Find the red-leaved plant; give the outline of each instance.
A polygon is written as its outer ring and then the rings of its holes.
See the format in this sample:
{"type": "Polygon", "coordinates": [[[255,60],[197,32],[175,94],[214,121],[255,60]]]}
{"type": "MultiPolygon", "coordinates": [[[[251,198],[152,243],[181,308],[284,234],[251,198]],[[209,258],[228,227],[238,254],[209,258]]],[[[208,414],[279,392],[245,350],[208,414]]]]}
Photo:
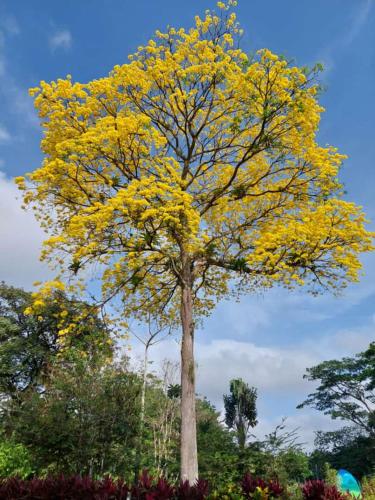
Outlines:
{"type": "Polygon", "coordinates": [[[336,486],[327,485],[324,481],[320,480],[311,480],[305,482],[302,487],[302,492],[304,500],[347,500],[347,496],[339,492],[336,486]]]}
{"type": "MultiPolygon", "coordinates": [[[[62,475],[57,477],[48,477],[44,479],[35,478],[28,480],[23,480],[16,478],[11,478],[0,480],[0,500],[24,500],[28,499],[49,500],[127,500],[131,497],[131,500],[206,500],[209,496],[209,486],[207,481],[200,479],[193,486],[186,482],[182,482],[178,485],[171,484],[164,478],[155,479],[144,471],[135,485],[129,485],[122,481],[106,477],[101,480],[95,480],[87,476],[76,476],[66,477],[62,475]]],[[[277,498],[282,496],[284,492],[283,487],[276,481],[268,481],[246,474],[241,482],[243,497],[247,499],[253,499],[256,495],[257,488],[267,491],[269,498],[277,498]]],[[[319,480],[308,481],[301,487],[304,500],[346,500],[347,496],[340,493],[335,486],[330,486],[319,480]]]]}
{"type": "Polygon", "coordinates": [[[284,490],[282,486],[276,481],[265,481],[261,478],[253,477],[250,473],[246,473],[244,477],[241,484],[243,494],[246,499],[252,499],[257,488],[265,491],[266,487],[270,498],[276,498],[282,495],[284,490]]]}
{"type": "Polygon", "coordinates": [[[78,476],[66,477],[62,475],[54,478],[50,477],[43,479],[36,478],[28,480],[23,480],[16,478],[11,478],[0,481],[0,500],[7,500],[27,499],[50,500],[126,500],[130,499],[135,500],[204,500],[208,497],[209,491],[208,482],[201,479],[192,485],[185,481],[176,487],[163,478],[156,480],[146,472],[143,472],[136,484],[131,486],[126,484],[121,480],[114,480],[108,477],[98,481],[86,476],[78,476]]]}

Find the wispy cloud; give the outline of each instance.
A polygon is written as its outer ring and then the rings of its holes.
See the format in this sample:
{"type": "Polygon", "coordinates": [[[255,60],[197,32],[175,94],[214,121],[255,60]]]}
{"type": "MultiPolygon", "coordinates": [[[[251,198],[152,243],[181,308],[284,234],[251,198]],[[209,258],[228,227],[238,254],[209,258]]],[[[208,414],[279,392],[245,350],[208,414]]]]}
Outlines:
{"type": "Polygon", "coordinates": [[[0,76],[4,75],[6,71],[5,49],[6,41],[6,37],[9,36],[18,35],[20,32],[20,28],[18,23],[16,19],[12,16],[3,16],[0,20],[0,76]]]}
{"type": "Polygon", "coordinates": [[[60,30],[55,33],[50,37],[49,42],[50,47],[52,51],[59,49],[67,50],[71,47],[72,43],[72,36],[70,32],[71,31],[64,29],[66,30],[60,30]]]}
{"type": "Polygon", "coordinates": [[[6,16],[4,17],[3,17],[0,23],[1,27],[7,34],[12,35],[19,35],[21,31],[18,22],[15,17],[11,16],[6,16]]]}
{"type": "MultiPolygon", "coordinates": [[[[4,60],[4,70],[1,74],[1,56],[0,58],[0,91],[9,105],[9,112],[23,118],[20,126],[24,127],[25,125],[35,127],[39,126],[39,122],[36,111],[35,111],[32,100],[28,93],[28,90],[22,87],[18,84],[10,73],[6,69],[4,60]]],[[[1,139],[1,131],[0,133],[0,141],[1,139]]]]}
{"type": "Polygon", "coordinates": [[[11,136],[7,129],[2,125],[0,123],[0,143],[8,142],[11,140],[11,136]]]}
{"type": "MultiPolygon", "coordinates": [[[[10,113],[14,113],[22,116],[22,125],[25,124],[35,126],[39,123],[32,103],[32,99],[29,97],[27,89],[20,86],[14,78],[11,73],[6,55],[6,47],[9,37],[20,34],[20,28],[16,19],[11,16],[0,19],[0,91],[6,102],[6,107],[10,113]]],[[[3,127],[3,134],[0,130],[0,140],[9,140],[7,132],[3,127]]]]}
{"type": "Polygon", "coordinates": [[[342,39],[341,42],[343,46],[350,45],[354,40],[360,33],[362,28],[366,23],[371,10],[373,4],[373,0],[364,0],[359,8],[353,21],[350,29],[347,33],[342,39]]]}
{"type": "Polygon", "coordinates": [[[325,68],[325,75],[334,69],[337,57],[339,52],[348,47],[349,47],[360,34],[368,19],[373,5],[373,0],[364,0],[357,3],[358,7],[354,14],[349,27],[347,30],[337,37],[322,50],[317,59],[323,63],[325,68]]]}
{"type": "Polygon", "coordinates": [[[0,28],[0,76],[1,78],[4,74],[5,76],[6,68],[5,49],[5,36],[2,30],[0,28]]]}

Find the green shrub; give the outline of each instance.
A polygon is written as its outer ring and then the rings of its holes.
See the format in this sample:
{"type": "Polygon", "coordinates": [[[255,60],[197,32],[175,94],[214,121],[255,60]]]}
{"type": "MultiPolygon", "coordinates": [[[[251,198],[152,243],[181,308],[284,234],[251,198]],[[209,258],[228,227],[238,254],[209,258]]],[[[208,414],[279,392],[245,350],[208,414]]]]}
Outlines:
{"type": "Polygon", "coordinates": [[[326,462],[324,465],[324,479],[327,484],[333,486],[337,486],[337,473],[336,469],[332,468],[329,463],[326,462]]]}
{"type": "Polygon", "coordinates": [[[284,497],[285,499],[302,500],[303,500],[302,490],[301,489],[301,485],[298,483],[294,483],[287,485],[287,486],[284,497]]]}
{"type": "Polygon", "coordinates": [[[362,490],[363,498],[367,500],[375,500],[375,476],[371,476],[373,477],[365,477],[362,482],[362,490]]]}
{"type": "Polygon", "coordinates": [[[25,479],[33,473],[30,456],[28,450],[21,444],[15,443],[10,440],[0,442],[0,477],[5,478],[15,476],[25,479]]]}
{"type": "Polygon", "coordinates": [[[235,483],[229,483],[224,486],[214,489],[211,494],[210,500],[242,500],[244,499],[240,485],[235,483]]]}

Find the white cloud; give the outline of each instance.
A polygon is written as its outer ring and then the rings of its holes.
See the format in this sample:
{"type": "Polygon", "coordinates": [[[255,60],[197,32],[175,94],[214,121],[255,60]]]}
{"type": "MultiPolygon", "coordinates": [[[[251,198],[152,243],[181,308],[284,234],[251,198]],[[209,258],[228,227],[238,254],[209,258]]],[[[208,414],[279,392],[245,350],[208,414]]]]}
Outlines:
{"type": "Polygon", "coordinates": [[[313,338],[311,338],[303,343],[304,348],[312,353],[317,357],[323,359],[335,359],[353,355],[366,349],[371,342],[374,341],[375,335],[375,326],[373,323],[372,318],[369,318],[369,323],[353,329],[338,328],[336,332],[327,335],[317,343],[313,338]]]}
{"type": "Polygon", "coordinates": [[[306,367],[317,361],[307,352],[259,346],[251,343],[228,340],[213,341],[209,344],[197,345],[198,378],[198,390],[216,402],[220,393],[220,400],[228,385],[229,379],[241,377],[248,383],[257,387],[261,393],[277,393],[285,391],[301,392],[301,387],[307,384],[301,379],[306,367]]]}
{"type": "MultiPolygon", "coordinates": [[[[223,408],[223,394],[228,392],[229,381],[233,378],[242,378],[250,385],[258,388],[258,409],[259,423],[253,433],[259,438],[272,431],[283,417],[288,417],[287,421],[289,430],[299,427],[299,435],[308,448],[312,448],[316,430],[333,430],[343,425],[342,421],[333,421],[329,417],[308,408],[301,410],[296,409],[297,404],[301,403],[314,388],[314,384],[302,378],[307,368],[313,366],[324,360],[351,355],[365,349],[374,338],[375,326],[371,317],[369,323],[357,329],[341,329],[333,334],[328,334],[318,342],[311,339],[303,340],[291,349],[276,347],[265,347],[253,342],[240,341],[229,339],[213,340],[208,343],[202,343],[198,334],[195,347],[197,368],[197,393],[206,396],[221,412],[223,408]]],[[[157,372],[163,360],[168,359],[178,361],[180,356],[178,338],[169,338],[150,349],[151,369],[157,372]]],[[[134,340],[131,354],[132,360],[140,360],[143,354],[143,347],[134,340]]]]}
{"type": "Polygon", "coordinates": [[[0,143],[9,142],[11,138],[11,136],[7,129],[2,125],[0,123],[0,143]]]}
{"type": "Polygon", "coordinates": [[[50,37],[49,42],[50,47],[52,51],[56,50],[57,49],[62,49],[67,50],[71,47],[72,43],[72,36],[69,30],[60,30],[50,37]]]}
{"type": "Polygon", "coordinates": [[[32,213],[22,210],[21,205],[20,196],[17,189],[12,180],[6,178],[4,174],[0,173],[0,279],[12,285],[24,287],[30,290],[34,281],[46,279],[51,276],[49,269],[39,261],[39,255],[42,241],[45,235],[39,226],[32,213]]]}
{"type": "MultiPolygon", "coordinates": [[[[288,393],[299,394],[305,394],[309,387],[309,383],[302,379],[306,367],[311,366],[318,362],[320,358],[316,353],[312,354],[302,347],[293,350],[269,347],[263,347],[250,342],[241,342],[229,339],[214,340],[207,344],[198,342],[196,344],[197,380],[197,391],[207,397],[219,407],[222,403],[222,396],[228,389],[229,380],[240,376],[248,383],[257,387],[261,393],[274,394],[288,393]]],[[[179,360],[179,343],[172,339],[160,343],[151,349],[150,357],[154,362],[156,368],[165,359],[179,360]]],[[[133,356],[138,357],[142,355],[142,347],[134,342],[133,356]]]]}

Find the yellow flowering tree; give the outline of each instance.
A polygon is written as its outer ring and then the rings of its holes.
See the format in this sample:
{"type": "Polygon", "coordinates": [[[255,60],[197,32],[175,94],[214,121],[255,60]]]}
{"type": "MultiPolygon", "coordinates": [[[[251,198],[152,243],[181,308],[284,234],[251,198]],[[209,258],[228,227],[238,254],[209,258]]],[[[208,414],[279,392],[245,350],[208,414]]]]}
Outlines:
{"type": "Polygon", "coordinates": [[[129,63],[114,67],[109,76],[83,84],[73,82],[70,76],[50,83],[42,82],[32,93],[43,124],[44,136],[41,144],[45,158],[42,166],[18,181],[27,204],[33,205],[42,223],[52,234],[45,242],[43,258],[56,261],[61,270],[78,276],[93,264],[101,272],[103,302],[120,295],[125,317],[144,318],[146,313],[171,321],[179,321],[182,329],[181,360],[181,477],[193,481],[198,477],[197,463],[193,339],[196,320],[209,313],[219,299],[233,292],[240,293],[280,284],[289,288],[303,284],[315,293],[325,289],[339,289],[357,278],[360,265],[357,254],[371,249],[371,234],[366,231],[364,216],[360,208],[341,198],[342,190],[336,174],[344,158],[334,147],[318,145],[316,138],[322,108],[317,101],[318,87],[314,81],[316,70],[299,69],[264,48],[251,59],[237,46],[241,34],[233,9],[235,1],[219,2],[217,11],[207,11],[204,18],[197,17],[191,30],[169,28],[166,33],[156,32],[155,37],[131,56],[129,63]]]}

